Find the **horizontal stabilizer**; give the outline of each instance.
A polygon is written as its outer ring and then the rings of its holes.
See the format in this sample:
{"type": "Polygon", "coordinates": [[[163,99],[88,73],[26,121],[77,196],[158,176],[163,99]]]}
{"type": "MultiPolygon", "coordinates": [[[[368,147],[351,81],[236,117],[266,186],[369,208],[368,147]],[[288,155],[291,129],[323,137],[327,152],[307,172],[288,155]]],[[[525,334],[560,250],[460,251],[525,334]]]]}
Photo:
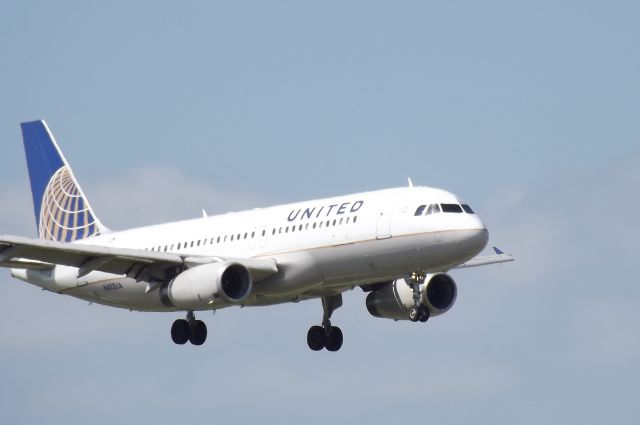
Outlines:
{"type": "Polygon", "coordinates": [[[40,271],[53,269],[52,268],[56,266],[53,264],[36,261],[23,260],[19,259],[13,259],[15,260],[0,261],[0,267],[19,269],[38,270],[40,271]]]}

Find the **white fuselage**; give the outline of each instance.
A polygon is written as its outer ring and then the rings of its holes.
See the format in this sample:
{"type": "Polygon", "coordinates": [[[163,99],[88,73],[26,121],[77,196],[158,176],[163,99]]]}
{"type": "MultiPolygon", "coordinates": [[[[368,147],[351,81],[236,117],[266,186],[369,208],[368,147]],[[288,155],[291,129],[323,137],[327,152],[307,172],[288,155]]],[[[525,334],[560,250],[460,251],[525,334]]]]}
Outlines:
{"type": "MultiPolygon", "coordinates": [[[[487,245],[488,232],[477,215],[464,212],[415,215],[416,208],[422,205],[451,203],[462,204],[456,196],[443,190],[423,187],[408,187],[368,192],[182,221],[108,233],[75,243],[176,253],[183,256],[238,258],[272,258],[278,265],[278,274],[255,284],[249,297],[243,301],[242,305],[265,305],[336,294],[360,285],[394,280],[418,269],[427,273],[447,270],[474,257],[487,245]]],[[[157,290],[150,290],[146,282],[138,282],[125,276],[94,272],[78,278],[78,269],[57,265],[51,272],[11,270],[14,276],[48,289],[95,302],[135,310],[158,311],[177,310],[162,304],[157,290]]],[[[211,308],[225,307],[212,304],[211,308]]]]}

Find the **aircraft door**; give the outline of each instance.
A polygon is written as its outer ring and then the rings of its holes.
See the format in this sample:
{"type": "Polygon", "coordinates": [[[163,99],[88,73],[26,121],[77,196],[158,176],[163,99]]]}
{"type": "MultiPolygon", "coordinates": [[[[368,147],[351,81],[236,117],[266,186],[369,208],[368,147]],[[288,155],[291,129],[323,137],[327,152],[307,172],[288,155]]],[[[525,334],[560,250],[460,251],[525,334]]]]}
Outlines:
{"type": "Polygon", "coordinates": [[[389,211],[380,211],[377,220],[377,227],[376,225],[377,234],[376,235],[377,239],[383,239],[391,237],[390,224],[390,215],[389,211]]]}

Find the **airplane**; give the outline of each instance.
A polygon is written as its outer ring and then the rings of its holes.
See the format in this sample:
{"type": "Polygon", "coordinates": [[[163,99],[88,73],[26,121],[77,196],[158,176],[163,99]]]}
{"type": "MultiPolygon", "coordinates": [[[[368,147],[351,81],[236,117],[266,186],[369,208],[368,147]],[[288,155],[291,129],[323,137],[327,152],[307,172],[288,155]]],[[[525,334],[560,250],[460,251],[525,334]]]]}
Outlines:
{"type": "Polygon", "coordinates": [[[332,313],[342,306],[342,292],[360,287],[367,294],[365,304],[370,315],[381,318],[422,322],[448,311],[457,299],[457,286],[449,270],[513,261],[513,257],[495,248],[495,255],[478,256],[488,243],[488,230],[469,205],[450,192],[434,188],[414,186],[409,178],[409,186],[346,195],[212,216],[118,231],[109,230],[99,219],[81,188],[45,121],[37,120],[21,124],[39,239],[0,235],[0,266],[10,268],[13,277],[53,292],[104,305],[139,311],[182,312],[187,316],[173,321],[170,334],[174,344],[202,345],[208,336],[205,322],[196,319],[195,312],[238,306],[262,306],[320,298],[323,310],[321,324],[309,327],[306,342],[311,350],[339,351],[343,343],[342,330],[331,322],[332,313]]]}

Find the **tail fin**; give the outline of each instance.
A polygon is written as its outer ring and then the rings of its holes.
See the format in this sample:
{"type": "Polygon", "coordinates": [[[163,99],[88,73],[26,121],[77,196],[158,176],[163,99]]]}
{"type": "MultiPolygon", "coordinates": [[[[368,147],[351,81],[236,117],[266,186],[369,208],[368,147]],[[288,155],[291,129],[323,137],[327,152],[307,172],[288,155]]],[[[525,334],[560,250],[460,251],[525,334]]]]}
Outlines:
{"type": "Polygon", "coordinates": [[[107,230],[97,218],[87,199],[75,178],[72,171],[57,145],[52,134],[44,120],[21,123],[25,151],[31,186],[36,222],[40,239],[63,241],[69,242],[97,235],[107,230]]]}

